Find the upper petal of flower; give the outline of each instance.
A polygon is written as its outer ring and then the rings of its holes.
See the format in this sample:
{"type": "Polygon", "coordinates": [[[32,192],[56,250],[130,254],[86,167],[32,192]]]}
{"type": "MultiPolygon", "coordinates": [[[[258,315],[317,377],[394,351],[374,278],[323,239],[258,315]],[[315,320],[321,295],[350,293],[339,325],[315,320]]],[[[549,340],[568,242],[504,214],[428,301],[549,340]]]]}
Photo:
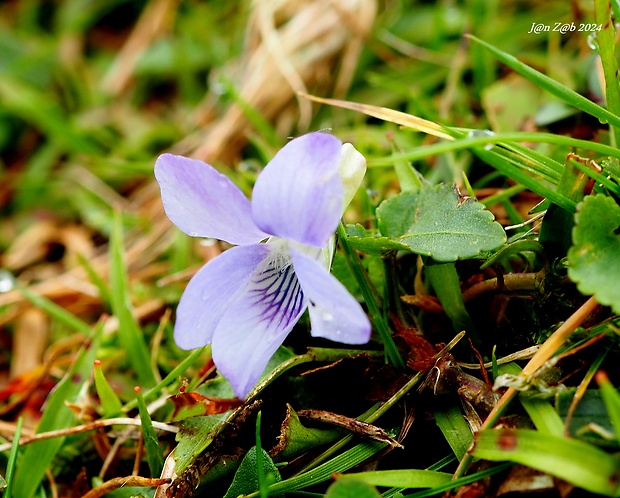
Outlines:
{"type": "Polygon", "coordinates": [[[254,244],[231,248],[209,262],[195,274],[188,284],[181,298],[177,311],[177,317],[174,333],[175,341],[180,348],[187,349],[201,347],[211,342],[214,333],[222,318],[231,305],[245,289],[252,276],[256,270],[270,253],[269,247],[265,244],[254,244]]]}
{"type": "Polygon", "coordinates": [[[292,256],[296,274],[304,294],[308,300],[308,305],[311,322],[311,332],[313,336],[324,337],[338,342],[350,344],[362,344],[369,341],[371,330],[370,322],[360,305],[337,279],[328,272],[320,262],[291,247],[290,251],[292,256]]]}
{"type": "Polygon", "coordinates": [[[242,294],[232,303],[220,321],[213,337],[213,360],[220,371],[232,384],[235,394],[240,398],[245,398],[262,374],[270,358],[282,343],[306,308],[306,302],[293,268],[288,251],[285,246],[270,243],[263,246],[270,247],[271,253],[260,265],[253,274],[242,294]]]}
{"type": "Polygon", "coordinates": [[[343,182],[343,195],[342,212],[344,212],[350,203],[361,184],[366,171],[366,161],[364,156],[349,143],[344,143],[341,149],[341,160],[339,170],[339,174],[343,182]]]}
{"type": "Polygon", "coordinates": [[[155,175],[161,189],[162,200],[166,214],[177,227],[190,236],[220,239],[236,245],[255,243],[267,237],[254,223],[251,214],[251,204],[242,192],[226,177],[207,164],[200,161],[170,154],[163,154],[156,160],[155,175]]]}
{"type": "Polygon", "coordinates": [[[335,137],[325,133],[317,132],[305,135],[293,140],[280,150],[259,175],[252,194],[252,214],[257,225],[263,231],[287,240],[318,247],[324,247],[337,227],[341,214],[343,194],[343,184],[338,172],[341,161],[341,151],[342,143],[335,137]]]}

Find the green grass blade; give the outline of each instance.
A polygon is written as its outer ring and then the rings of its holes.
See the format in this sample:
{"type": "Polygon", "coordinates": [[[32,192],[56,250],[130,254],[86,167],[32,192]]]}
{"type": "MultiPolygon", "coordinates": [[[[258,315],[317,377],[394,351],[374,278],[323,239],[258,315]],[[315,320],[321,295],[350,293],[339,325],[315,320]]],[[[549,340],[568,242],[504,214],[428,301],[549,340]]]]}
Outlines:
{"type": "Polygon", "coordinates": [[[347,260],[359,286],[369,311],[370,316],[378,331],[383,341],[386,354],[391,364],[404,370],[405,364],[395,344],[387,324],[370,288],[362,267],[358,257],[350,246],[344,226],[340,222],[337,233],[347,260]]]}
{"type": "Polygon", "coordinates": [[[438,410],[433,413],[435,421],[454,453],[457,459],[461,459],[465,455],[473,440],[473,436],[470,427],[457,406],[453,405],[443,410],[438,410]]]}
{"type": "Polygon", "coordinates": [[[513,465],[512,463],[506,463],[463,477],[455,479],[430,489],[421,491],[411,494],[405,496],[405,498],[424,498],[433,496],[437,496],[446,491],[457,488],[464,485],[473,483],[498,473],[505,471],[513,465]]]}
{"type": "MultiPolygon", "coordinates": [[[[271,485],[269,488],[269,494],[272,495],[285,493],[301,489],[330,479],[333,474],[347,471],[355,466],[371,457],[387,446],[383,443],[373,441],[360,444],[352,448],[307,472],[271,485]]],[[[247,496],[247,498],[258,496],[258,492],[247,496]]]]}
{"type": "Polygon", "coordinates": [[[103,416],[106,418],[117,416],[122,412],[122,405],[118,397],[108,382],[103,373],[100,360],[96,360],[94,363],[94,378],[95,386],[103,411],[103,416]]]}
{"type": "Polygon", "coordinates": [[[615,456],[607,453],[590,444],[577,440],[531,430],[483,430],[476,435],[473,456],[494,461],[510,461],[522,464],[560,478],[585,490],[609,496],[620,496],[620,484],[617,479],[620,472],[620,460],[615,456]]]}
{"type": "Polygon", "coordinates": [[[57,104],[44,93],[26,82],[3,74],[0,78],[0,110],[7,111],[31,123],[39,129],[54,142],[68,151],[87,153],[95,155],[101,152],[99,146],[76,128],[68,117],[57,104]]]}
{"type": "MultiPolygon", "coordinates": [[[[609,0],[594,0],[594,9],[595,23],[601,25],[602,29],[596,33],[598,42],[600,58],[601,59],[605,81],[605,91],[607,107],[609,111],[615,115],[620,116],[620,88],[618,82],[618,67],[615,50],[615,30],[611,15],[612,14],[611,3],[609,0]]],[[[613,142],[616,146],[620,144],[620,127],[615,125],[611,127],[613,142]]]]}
{"type": "Polygon", "coordinates": [[[121,212],[115,211],[114,225],[110,241],[110,281],[112,310],[119,323],[119,328],[118,332],[121,345],[128,356],[130,362],[141,384],[145,387],[153,387],[157,382],[151,367],[150,354],[142,332],[133,314],[129,293],[127,272],[125,263],[123,241],[121,212]]]}
{"type": "Polygon", "coordinates": [[[20,293],[30,302],[36,307],[46,312],[52,317],[65,325],[71,329],[80,332],[85,335],[91,335],[91,328],[87,323],[45,297],[36,294],[27,289],[28,288],[19,287],[20,293]]]}
{"type": "MultiPolygon", "coordinates": [[[[202,348],[195,349],[155,386],[144,393],[143,398],[147,401],[158,396],[165,387],[177,381],[181,375],[189,369],[203,353],[206,349],[212,347],[209,345],[202,348]]],[[[128,402],[123,406],[123,411],[126,412],[137,407],[137,400],[135,399],[128,402]]]]}
{"type": "MultiPolygon", "coordinates": [[[[84,345],[80,351],[74,363],[49,396],[37,430],[38,433],[67,428],[73,425],[75,418],[65,402],[76,402],[85,383],[90,376],[94,360],[97,353],[100,338],[103,328],[103,323],[99,323],[91,337],[84,345]]],[[[15,496],[22,498],[31,498],[34,494],[52,460],[64,443],[66,437],[60,437],[36,442],[28,446],[24,452],[15,476],[15,496]]]]}
{"type": "Polygon", "coordinates": [[[12,498],[13,486],[13,479],[16,468],[16,464],[23,422],[23,418],[19,416],[16,427],[8,459],[6,471],[6,481],[7,485],[2,496],[5,498],[12,498]]]}
{"type": "Polygon", "coordinates": [[[523,395],[519,395],[519,400],[537,429],[542,433],[550,434],[560,436],[564,435],[564,425],[562,419],[549,401],[544,399],[522,394],[523,395]]]}
{"type": "Polygon", "coordinates": [[[602,371],[598,371],[595,377],[600,389],[601,396],[604,402],[618,440],[620,443],[620,395],[610,382],[607,374],[602,371]]]}
{"type": "Polygon", "coordinates": [[[597,118],[603,123],[608,123],[613,126],[620,127],[620,117],[554,80],[521,62],[515,57],[507,53],[502,51],[491,45],[472,35],[465,35],[470,39],[490,51],[502,62],[515,71],[545,90],[559,98],[570,105],[597,118]]]}
{"type": "Polygon", "coordinates": [[[446,314],[452,322],[455,332],[467,331],[475,343],[478,339],[478,334],[475,326],[465,307],[461,290],[459,277],[454,263],[434,263],[429,258],[425,258],[425,271],[430,283],[446,314]]]}
{"type": "Polygon", "coordinates": [[[495,168],[504,175],[527,187],[531,191],[551,201],[570,212],[576,212],[576,203],[566,197],[536,178],[531,176],[528,172],[523,169],[521,161],[508,151],[475,149],[474,154],[495,168]]]}
{"type": "Polygon", "coordinates": [[[159,477],[163,468],[164,460],[163,451],[159,444],[157,435],[153,427],[152,421],[139,387],[136,387],[135,390],[141,424],[145,450],[148,464],[152,477],[159,477]]]}
{"type": "Polygon", "coordinates": [[[256,467],[259,493],[261,498],[267,498],[269,493],[268,490],[268,482],[265,474],[263,458],[260,457],[263,453],[260,430],[261,426],[262,413],[260,410],[257,414],[255,434],[257,458],[256,461],[256,467]]]}
{"type": "MultiPolygon", "coordinates": [[[[560,436],[564,435],[564,424],[561,418],[553,406],[548,400],[528,395],[525,393],[519,395],[519,400],[531,419],[534,425],[540,432],[560,436]]],[[[514,375],[519,375],[522,369],[515,363],[511,362],[500,367],[502,375],[508,373],[514,375]]],[[[494,374],[495,378],[498,375],[494,374]]]]}
{"type": "Polygon", "coordinates": [[[87,273],[91,281],[97,288],[99,292],[99,297],[106,305],[111,307],[111,296],[110,291],[108,287],[100,276],[98,275],[88,259],[81,254],[78,254],[78,260],[87,273]]]}
{"type": "Polygon", "coordinates": [[[543,143],[567,146],[573,148],[593,151],[605,156],[620,158],[620,150],[611,146],[595,142],[565,136],[546,133],[524,132],[505,132],[501,133],[468,136],[449,141],[444,141],[431,145],[414,148],[405,152],[394,153],[386,157],[369,159],[368,167],[387,166],[393,166],[396,161],[414,161],[435,155],[460,150],[493,145],[504,145],[525,142],[543,143]]]}
{"type": "Polygon", "coordinates": [[[397,470],[371,471],[360,473],[351,473],[338,476],[338,480],[345,480],[352,479],[377,486],[383,486],[407,488],[431,488],[447,482],[452,479],[452,474],[448,473],[429,470],[415,469],[401,469],[397,470]]]}

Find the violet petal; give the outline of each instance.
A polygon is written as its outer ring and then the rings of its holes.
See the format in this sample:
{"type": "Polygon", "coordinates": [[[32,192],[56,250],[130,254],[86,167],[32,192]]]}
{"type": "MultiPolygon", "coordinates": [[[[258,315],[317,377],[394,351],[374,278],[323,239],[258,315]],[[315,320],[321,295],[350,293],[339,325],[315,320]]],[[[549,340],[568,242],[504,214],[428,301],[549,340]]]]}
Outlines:
{"type": "Polygon", "coordinates": [[[170,154],[163,154],[157,159],[155,167],[155,176],[160,186],[162,199],[166,214],[175,225],[188,235],[195,237],[215,238],[237,245],[256,243],[267,237],[254,223],[251,214],[251,204],[242,192],[225,176],[204,162],[170,154]]]}
{"type": "Polygon", "coordinates": [[[269,360],[284,340],[305,310],[306,302],[293,269],[288,251],[281,251],[274,243],[271,257],[266,258],[251,278],[245,290],[230,306],[220,321],[214,335],[212,353],[215,364],[232,385],[235,393],[240,398],[245,398],[262,374],[269,360]]]}
{"type": "Polygon", "coordinates": [[[254,220],[260,229],[281,238],[316,247],[324,247],[336,229],[341,215],[343,192],[342,181],[338,173],[341,160],[341,151],[342,143],[335,137],[325,133],[317,132],[305,135],[291,141],[275,155],[258,177],[252,195],[252,211],[254,220]]]}
{"type": "Polygon", "coordinates": [[[297,250],[290,248],[296,273],[307,301],[311,322],[311,332],[313,336],[327,338],[334,341],[349,344],[363,344],[369,341],[371,330],[370,321],[360,305],[339,281],[327,271],[320,262],[297,250]]]}
{"type": "Polygon", "coordinates": [[[269,248],[266,244],[254,244],[231,248],[209,262],[197,272],[188,284],[181,298],[177,311],[177,317],[174,333],[175,341],[180,348],[187,349],[201,347],[211,342],[214,333],[222,318],[231,305],[245,289],[255,270],[270,253],[269,248]]]}

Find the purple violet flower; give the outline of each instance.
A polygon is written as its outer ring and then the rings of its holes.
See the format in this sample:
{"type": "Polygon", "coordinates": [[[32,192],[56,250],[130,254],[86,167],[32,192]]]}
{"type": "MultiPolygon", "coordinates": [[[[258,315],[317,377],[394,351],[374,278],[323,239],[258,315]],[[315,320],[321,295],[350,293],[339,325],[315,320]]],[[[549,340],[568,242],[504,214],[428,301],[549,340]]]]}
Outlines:
{"type": "Polygon", "coordinates": [[[280,150],[259,175],[254,188],[251,202],[228,178],[201,161],[168,154],[160,155],[155,166],[155,175],[160,187],[165,212],[174,224],[189,236],[219,239],[234,245],[200,269],[190,281],[179,303],[174,334],[176,343],[184,350],[211,344],[214,363],[232,385],[236,397],[245,398],[260,377],[270,359],[308,307],[313,335],[348,344],[362,344],[369,340],[371,327],[367,317],[359,304],[329,272],[333,236],[343,212],[360,184],[365,171],[365,159],[349,144],[343,144],[334,136],[316,131],[293,140],[280,150]]]}

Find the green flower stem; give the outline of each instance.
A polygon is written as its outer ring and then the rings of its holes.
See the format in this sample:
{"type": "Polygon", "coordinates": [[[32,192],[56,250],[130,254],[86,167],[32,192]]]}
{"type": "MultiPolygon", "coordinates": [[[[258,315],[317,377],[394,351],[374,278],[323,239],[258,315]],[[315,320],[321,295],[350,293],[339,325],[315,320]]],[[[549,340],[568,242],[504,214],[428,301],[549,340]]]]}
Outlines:
{"type": "MultiPolygon", "coordinates": [[[[602,25],[602,30],[596,33],[599,46],[599,54],[601,59],[603,71],[605,79],[605,92],[607,105],[607,109],[616,116],[620,116],[620,88],[618,82],[618,68],[615,51],[615,31],[611,16],[611,2],[608,0],[595,0],[594,5],[595,23],[602,25]]],[[[610,131],[613,138],[612,144],[616,146],[620,143],[620,124],[613,124],[610,131]]]]}
{"type": "Polygon", "coordinates": [[[474,342],[478,342],[478,334],[475,326],[465,307],[458,274],[454,263],[435,263],[429,258],[424,258],[426,276],[427,276],[446,314],[452,322],[454,329],[457,333],[464,330],[468,332],[474,342]]]}
{"type": "Polygon", "coordinates": [[[394,315],[397,316],[401,323],[406,324],[406,319],[405,319],[402,307],[402,301],[400,297],[396,261],[396,251],[391,251],[384,256],[383,260],[386,279],[386,293],[388,309],[393,310],[394,315]]]}
{"type": "Polygon", "coordinates": [[[264,471],[263,452],[262,448],[260,431],[261,425],[261,411],[259,410],[257,414],[255,434],[256,442],[256,456],[257,476],[260,498],[268,498],[268,483],[265,476],[264,471]]]}
{"type": "Polygon", "coordinates": [[[341,222],[338,227],[337,233],[343,248],[348,263],[353,273],[360,288],[371,318],[383,341],[386,355],[390,363],[396,367],[401,369],[405,369],[405,364],[395,344],[388,326],[384,318],[374,297],[368,281],[365,272],[357,255],[351,247],[348,240],[343,224],[341,222]]]}

